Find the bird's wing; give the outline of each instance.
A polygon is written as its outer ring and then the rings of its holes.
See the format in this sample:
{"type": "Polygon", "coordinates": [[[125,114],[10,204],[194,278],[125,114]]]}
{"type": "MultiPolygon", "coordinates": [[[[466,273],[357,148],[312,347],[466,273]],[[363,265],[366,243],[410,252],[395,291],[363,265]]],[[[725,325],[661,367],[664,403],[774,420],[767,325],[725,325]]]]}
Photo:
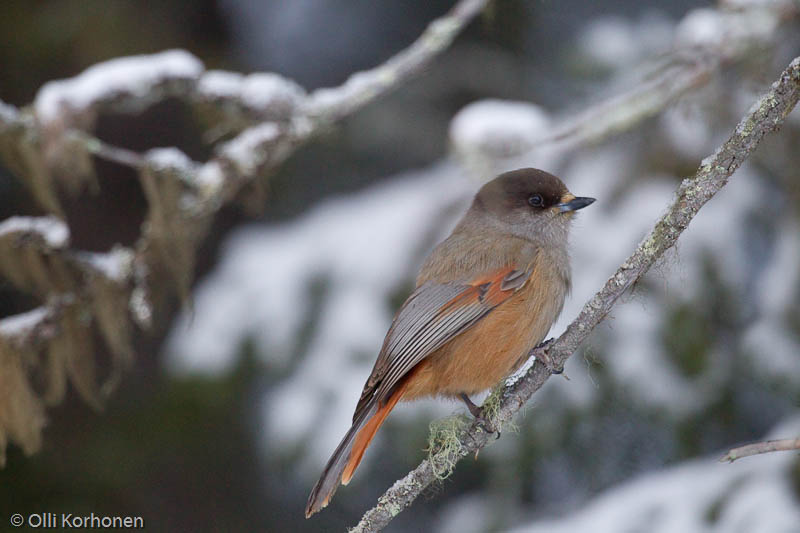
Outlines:
{"type": "Polygon", "coordinates": [[[507,266],[468,282],[456,282],[438,283],[429,280],[415,290],[396,314],[373,370],[366,383],[354,415],[354,421],[373,398],[380,399],[389,394],[397,383],[418,363],[457,335],[473,325],[506,300],[524,285],[530,276],[531,270],[507,266]]]}
{"type": "Polygon", "coordinates": [[[341,483],[348,484],[366,449],[388,414],[401,398],[410,381],[405,379],[419,362],[454,337],[473,325],[521,288],[530,276],[530,271],[512,267],[501,269],[469,282],[451,282],[445,283],[427,282],[415,290],[396,315],[374,368],[366,383],[353,418],[353,424],[335,450],[310,494],[305,512],[307,517],[326,506],[341,483]]]}

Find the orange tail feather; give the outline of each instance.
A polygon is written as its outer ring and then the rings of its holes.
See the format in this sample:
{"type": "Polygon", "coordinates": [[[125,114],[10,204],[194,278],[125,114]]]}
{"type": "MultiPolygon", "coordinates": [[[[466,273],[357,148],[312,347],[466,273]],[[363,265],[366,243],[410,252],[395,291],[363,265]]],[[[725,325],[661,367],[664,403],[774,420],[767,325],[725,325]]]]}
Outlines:
{"type": "Polygon", "coordinates": [[[344,437],[330,459],[316,485],[312,490],[307,503],[305,514],[307,518],[326,506],[341,483],[346,484],[350,481],[366,450],[376,433],[392,409],[402,397],[409,383],[413,370],[396,387],[385,403],[368,405],[354,421],[353,425],[344,437]]]}
{"type": "Polygon", "coordinates": [[[356,434],[348,462],[345,466],[342,476],[341,483],[347,485],[351,479],[354,472],[360,463],[364,453],[388,415],[395,406],[402,396],[410,380],[405,379],[402,383],[393,393],[388,399],[386,403],[380,406],[375,414],[369,419],[361,430],[356,434]]]}

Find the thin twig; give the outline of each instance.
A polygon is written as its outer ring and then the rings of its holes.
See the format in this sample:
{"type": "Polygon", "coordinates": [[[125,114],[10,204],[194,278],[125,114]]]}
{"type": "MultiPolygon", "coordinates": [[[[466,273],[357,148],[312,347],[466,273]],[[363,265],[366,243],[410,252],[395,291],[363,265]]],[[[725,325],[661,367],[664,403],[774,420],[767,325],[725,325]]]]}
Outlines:
{"type": "Polygon", "coordinates": [[[82,141],[85,145],[88,152],[104,160],[137,169],[141,169],[145,163],[145,159],[140,153],[123,148],[111,145],[95,137],[87,135],[78,131],[71,131],[70,133],[82,141]]]}
{"type": "Polygon", "coordinates": [[[488,0],[461,0],[444,16],[431,22],[426,29],[415,42],[379,67],[365,72],[354,73],[342,86],[332,89],[320,89],[310,95],[307,110],[311,117],[329,121],[339,119],[372,100],[376,96],[387,92],[397,86],[399,82],[422,71],[439,53],[448,48],[454,39],[473,18],[484,9],[488,0]]]}
{"type": "Polygon", "coordinates": [[[707,84],[721,67],[739,60],[755,49],[766,46],[776,40],[777,30],[783,22],[796,15],[799,8],[796,2],[788,0],[776,0],[770,3],[744,2],[736,6],[728,6],[722,1],[716,10],[692,10],[679,24],[674,48],[660,60],[658,65],[641,83],[634,83],[630,89],[594,104],[582,111],[567,117],[545,136],[531,140],[528,151],[559,143],[562,149],[599,141],[618,132],[627,131],[647,119],[658,114],[686,94],[707,84]],[[714,38],[700,36],[692,30],[701,17],[726,29],[717,33],[714,38]],[[758,18],[763,24],[748,23],[754,18],[758,18]]]}
{"type": "MultiPolygon", "coordinates": [[[[642,276],[676,241],[702,206],[716,194],[751,153],[766,134],[777,130],[800,97],[800,57],[794,59],[767,93],[758,100],[737,126],[730,138],[711,156],[704,160],[694,176],[684,179],[677,191],[676,198],[648,235],[595,296],[590,299],[576,319],[556,341],[546,349],[554,368],[562,368],[568,358],[608,314],[618,298],[642,276]]],[[[380,531],[400,512],[411,504],[422,491],[436,479],[431,460],[438,465],[453,465],[466,456],[474,453],[495,439],[474,424],[459,437],[461,446],[436,453],[388,489],[375,506],[364,514],[361,520],[351,531],[359,533],[380,531]]],[[[552,374],[544,365],[534,365],[523,377],[503,390],[497,417],[493,422],[494,427],[501,427],[511,419],[552,374]]]]}
{"type": "Polygon", "coordinates": [[[720,458],[720,462],[733,462],[738,459],[745,457],[777,451],[796,451],[800,450],[800,438],[790,439],[773,440],[755,443],[731,449],[726,455],[720,458]]]}
{"type": "Polygon", "coordinates": [[[631,129],[632,126],[660,113],[684,94],[707,83],[712,77],[712,72],[720,66],[721,61],[709,55],[696,55],[690,60],[677,62],[664,67],[651,78],[635,86],[630,90],[600,102],[569,118],[546,137],[540,139],[532,144],[534,150],[552,143],[565,143],[570,146],[599,141],[610,134],[631,129]]]}

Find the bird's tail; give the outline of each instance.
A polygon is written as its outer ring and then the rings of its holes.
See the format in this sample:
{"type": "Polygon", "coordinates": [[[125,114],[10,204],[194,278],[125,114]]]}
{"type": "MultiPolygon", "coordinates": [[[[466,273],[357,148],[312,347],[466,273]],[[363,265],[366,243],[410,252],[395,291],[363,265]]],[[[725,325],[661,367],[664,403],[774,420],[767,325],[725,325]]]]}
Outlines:
{"type": "Polygon", "coordinates": [[[319,479],[310,494],[305,510],[306,518],[326,507],[340,484],[348,484],[361,460],[365,451],[378,430],[390,412],[402,396],[408,383],[407,379],[401,382],[384,402],[374,400],[355,420],[327,463],[319,479]]]}

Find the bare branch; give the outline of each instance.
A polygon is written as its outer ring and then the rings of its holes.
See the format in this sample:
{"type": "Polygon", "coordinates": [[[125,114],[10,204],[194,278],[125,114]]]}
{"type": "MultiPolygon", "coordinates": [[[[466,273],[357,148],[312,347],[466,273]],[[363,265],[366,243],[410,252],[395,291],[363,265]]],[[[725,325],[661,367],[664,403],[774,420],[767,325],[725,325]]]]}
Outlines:
{"type": "Polygon", "coordinates": [[[94,137],[76,131],[69,133],[81,140],[88,152],[104,160],[137,169],[140,169],[144,164],[144,158],[138,153],[134,151],[114,146],[94,137]]]}
{"type": "Polygon", "coordinates": [[[773,0],[766,2],[754,2],[750,0],[727,0],[714,9],[706,8],[692,10],[678,23],[672,50],[663,56],[638,68],[639,72],[634,76],[626,72],[623,79],[614,82],[622,87],[621,92],[592,104],[580,111],[560,118],[544,131],[537,130],[532,133],[518,132],[516,142],[498,144],[494,129],[487,129],[485,143],[482,138],[461,140],[468,143],[462,146],[457,143],[457,149],[469,158],[474,158],[474,151],[490,159],[505,160],[511,158],[536,158],[539,150],[556,149],[559,153],[586,144],[598,142],[610,136],[632,129],[643,121],[659,114],[683,96],[708,84],[722,67],[740,60],[756,50],[775,47],[780,35],[779,30],[784,22],[797,16],[800,5],[792,0],[773,0]]]}
{"type": "Polygon", "coordinates": [[[566,120],[549,135],[532,144],[535,149],[551,143],[563,143],[572,146],[588,142],[596,142],[615,132],[629,130],[634,125],[661,112],[682,95],[707,83],[713,72],[721,63],[720,59],[710,55],[701,54],[679,63],[664,66],[650,78],[626,92],[603,101],[566,120]]]}
{"type": "Polygon", "coordinates": [[[418,39],[409,47],[393,57],[376,69],[352,75],[342,86],[335,89],[320,89],[311,94],[306,108],[310,116],[327,121],[337,120],[366,104],[377,96],[395,88],[400,81],[423,70],[433,58],[450,45],[457,34],[485,7],[487,0],[462,0],[452,8],[448,14],[432,22],[418,39]]]}
{"type": "MultiPolygon", "coordinates": [[[[674,244],[696,214],[727,182],[729,178],[751,153],[766,134],[777,130],[800,97],[800,57],[794,59],[767,93],[758,100],[737,126],[729,139],[711,156],[704,160],[694,176],[684,179],[677,191],[676,198],[648,235],[603,287],[584,307],[579,315],[556,341],[545,349],[554,368],[562,368],[567,359],[607,315],[618,298],[642,276],[674,244]]],[[[435,471],[442,472],[442,465],[455,465],[460,459],[481,449],[494,439],[474,423],[460,437],[460,446],[435,452],[414,470],[393,485],[378,501],[377,505],[365,513],[358,525],[350,531],[362,533],[381,530],[400,512],[412,503],[421,492],[437,478],[435,471]]],[[[546,366],[536,364],[523,377],[501,391],[500,405],[495,418],[489,422],[499,429],[510,420],[552,374],[546,366]]]]}
{"type": "Polygon", "coordinates": [[[720,462],[733,462],[738,459],[745,457],[777,451],[796,451],[800,450],[800,438],[795,439],[789,439],[773,440],[755,443],[731,449],[726,455],[720,458],[720,462]]]}
{"type": "Polygon", "coordinates": [[[798,9],[797,3],[790,0],[774,0],[766,3],[752,2],[722,2],[719,9],[698,9],[691,12],[681,21],[676,31],[675,45],[671,53],[661,60],[662,64],[640,84],[636,84],[633,89],[598,104],[566,121],[546,138],[540,140],[537,145],[566,141],[569,145],[596,141],[616,131],[627,130],[633,125],[661,112],[684,94],[707,83],[720,68],[743,57],[753,50],[775,41],[777,29],[783,21],[795,15],[798,9]],[[707,33],[696,30],[699,25],[718,28],[713,32],[707,33]],[[757,25],[750,22],[758,19],[757,25]]]}

